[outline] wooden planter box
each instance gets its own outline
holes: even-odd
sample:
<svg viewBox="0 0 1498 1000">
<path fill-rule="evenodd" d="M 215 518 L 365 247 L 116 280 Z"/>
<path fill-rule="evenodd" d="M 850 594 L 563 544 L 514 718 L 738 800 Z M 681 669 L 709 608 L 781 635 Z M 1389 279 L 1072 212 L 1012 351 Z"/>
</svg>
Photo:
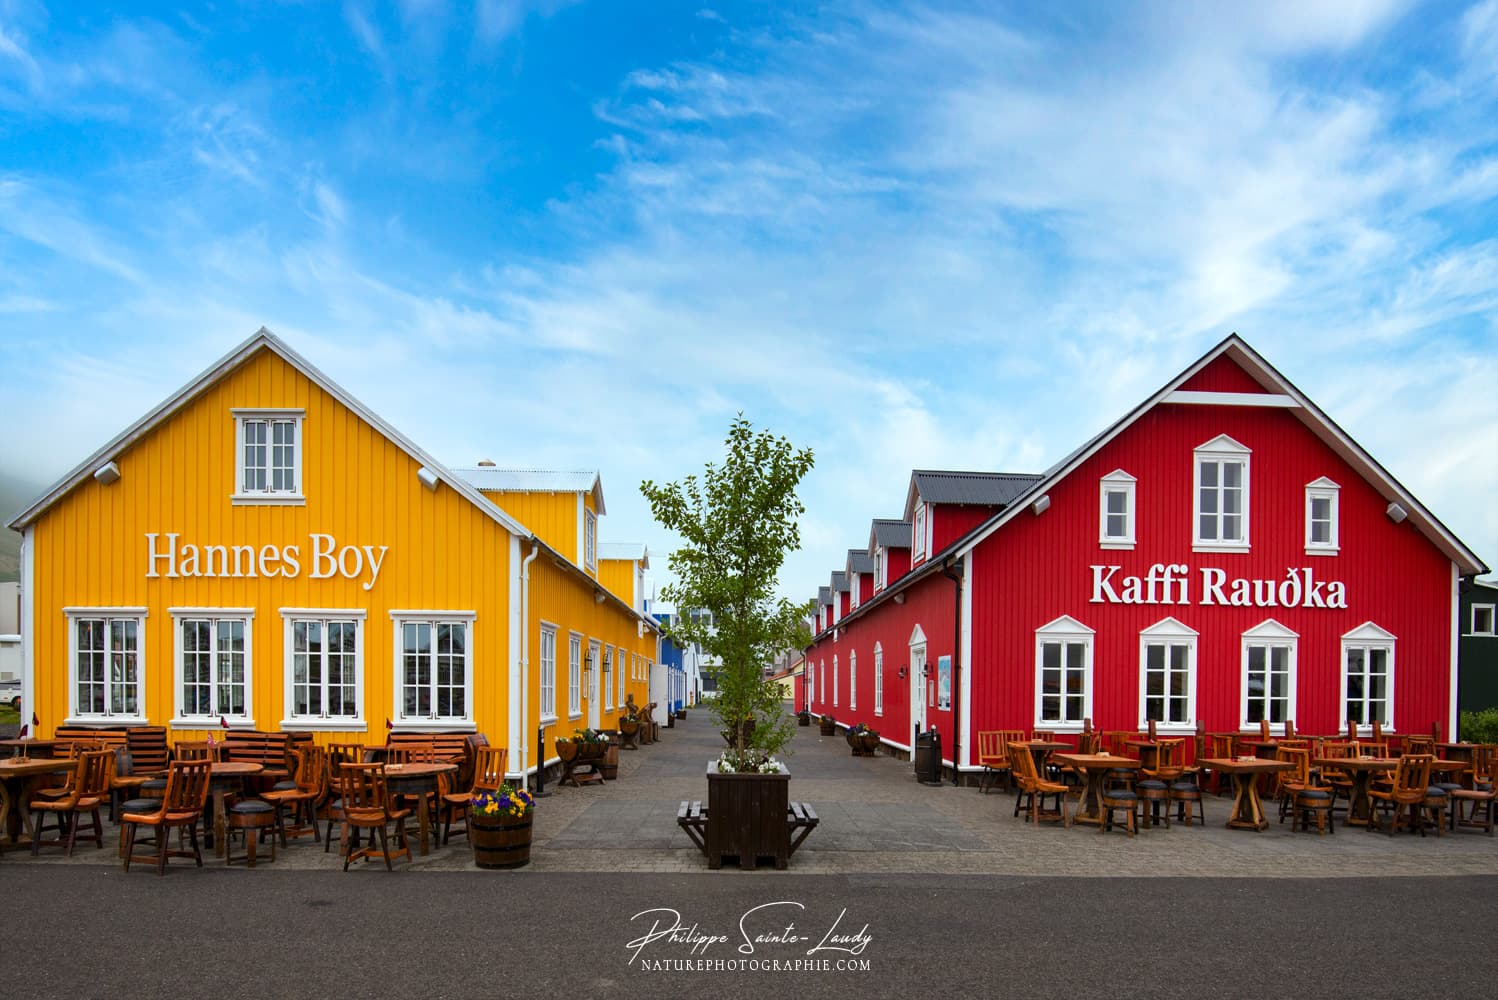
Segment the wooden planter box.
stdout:
<svg viewBox="0 0 1498 1000">
<path fill-rule="evenodd" d="M 616 780 L 618 776 L 619 744 L 616 739 L 611 739 L 607 745 L 603 755 L 600 770 L 604 779 L 608 781 Z"/>
<path fill-rule="evenodd" d="M 790 850 L 790 829 L 787 823 L 789 772 L 783 767 L 779 774 L 718 774 L 716 761 L 708 765 L 708 819 L 705 839 L 709 868 L 721 869 L 724 857 L 737 857 L 741 869 L 755 869 L 761 859 L 769 859 L 777 869 L 786 869 Z"/>
<path fill-rule="evenodd" d="M 512 869 L 528 865 L 532 836 L 533 812 L 520 819 L 508 816 L 488 817 L 473 814 L 468 820 L 469 836 L 476 865 L 483 869 Z"/>
<path fill-rule="evenodd" d="M 876 751 L 880 744 L 880 738 L 878 734 L 859 734 L 855 735 L 850 733 L 847 738 L 853 756 L 875 756 Z"/>
<path fill-rule="evenodd" d="M 830 717 L 820 717 L 820 734 L 823 736 L 831 736 L 836 734 L 836 726 L 834 720 Z"/>
<path fill-rule="evenodd" d="M 803 727 L 809 727 L 811 719 L 809 712 L 798 713 L 798 726 Z"/>
</svg>

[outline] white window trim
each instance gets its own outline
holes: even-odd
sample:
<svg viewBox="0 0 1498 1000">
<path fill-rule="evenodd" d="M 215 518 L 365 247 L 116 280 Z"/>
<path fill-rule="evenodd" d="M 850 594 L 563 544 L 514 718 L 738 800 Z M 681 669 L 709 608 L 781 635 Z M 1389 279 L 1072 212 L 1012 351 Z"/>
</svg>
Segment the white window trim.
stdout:
<svg viewBox="0 0 1498 1000">
<path fill-rule="evenodd" d="M 559 717 L 556 708 L 557 643 L 559 627 L 553 623 L 542 620 L 539 624 L 539 634 L 537 648 L 538 686 L 538 712 L 541 724 L 554 723 Z M 544 637 L 548 633 L 551 637 L 552 654 L 551 673 L 551 711 L 546 711 L 546 670 L 544 654 Z"/>
<path fill-rule="evenodd" d="M 850 651 L 849 658 L 850 669 L 849 692 L 849 706 L 850 710 L 857 710 L 857 705 L 856 693 L 857 691 L 857 670 L 856 651 Z"/>
<path fill-rule="evenodd" d="M 875 561 L 874 588 L 875 593 L 882 591 L 886 585 L 886 555 L 884 547 L 879 546 L 875 548 L 874 557 Z"/>
<path fill-rule="evenodd" d="M 603 698 L 603 711 L 610 711 L 614 710 L 613 697 L 613 684 L 612 671 L 618 667 L 614 662 L 615 647 L 604 643 L 601 648 L 602 663 L 598 666 L 601 672 L 599 676 L 601 690 Z"/>
<path fill-rule="evenodd" d="M 838 657 L 834 655 L 832 663 L 832 706 L 835 708 L 839 706 L 839 668 Z"/>
<path fill-rule="evenodd" d="M 1187 720 L 1180 723 L 1156 721 L 1156 731 L 1174 733 L 1195 733 L 1197 724 L 1198 633 L 1170 615 L 1163 619 L 1140 632 L 1139 655 L 1139 724 L 1138 729 L 1142 732 L 1148 730 L 1147 707 L 1147 650 L 1149 645 L 1163 643 L 1168 650 L 1171 645 L 1187 645 Z"/>
<path fill-rule="evenodd" d="M 1498 604 L 1473 603 L 1470 607 L 1468 636 L 1490 637 L 1498 634 Z M 1480 609 L 1486 610 L 1489 620 L 1489 629 L 1482 631 L 1477 630 L 1477 614 Z"/>
<path fill-rule="evenodd" d="M 235 470 L 234 491 L 230 497 L 232 505 L 305 505 L 303 460 L 305 447 L 304 424 L 306 410 L 299 408 L 233 408 L 230 413 L 235 422 Z M 288 491 L 245 491 L 244 486 L 244 428 L 245 420 L 292 420 L 295 424 L 294 467 L 295 489 Z M 272 446 L 267 439 L 267 450 Z"/>
<path fill-rule="evenodd" d="M 626 683 L 625 658 L 628 652 L 620 646 L 617 651 L 615 669 L 617 689 L 615 703 L 621 710 L 626 703 Z"/>
<path fill-rule="evenodd" d="M 595 573 L 597 572 L 597 515 L 592 511 L 584 507 L 583 514 L 583 561 L 586 569 Z"/>
<path fill-rule="evenodd" d="M 1250 464 L 1251 450 L 1227 435 L 1223 434 L 1197 447 L 1193 452 L 1192 535 L 1194 552 L 1249 552 L 1251 539 L 1250 526 L 1251 496 Z M 1242 540 L 1224 541 L 1220 539 L 1204 540 L 1200 535 L 1201 466 L 1203 461 L 1226 462 L 1237 462 L 1242 464 Z M 1217 513 L 1220 522 L 1222 512 Z"/>
<path fill-rule="evenodd" d="M 1063 615 L 1035 630 L 1034 689 L 1033 717 L 1034 727 L 1061 733 L 1078 733 L 1082 731 L 1083 720 L 1093 716 L 1094 678 L 1094 648 L 1095 630 L 1068 615 Z M 1047 641 L 1080 642 L 1085 645 L 1084 662 L 1084 695 L 1083 718 L 1063 721 L 1047 720 L 1043 719 L 1043 647 Z M 1065 701 L 1064 685 L 1061 695 L 1063 706 Z"/>
<path fill-rule="evenodd" d="M 883 656 L 882 645 L 876 642 L 874 649 L 874 716 L 883 717 Z"/>
<path fill-rule="evenodd" d="M 1305 486 L 1305 553 L 1310 556 L 1323 556 L 1336 555 L 1339 551 L 1339 500 L 1340 486 L 1328 478 L 1323 477 Z M 1312 514 L 1313 500 L 1324 499 L 1329 500 L 1330 510 L 1329 541 L 1324 543 L 1315 543 L 1312 539 Z"/>
<path fill-rule="evenodd" d="M 850 610 L 856 610 L 860 604 L 859 598 L 860 594 L 859 574 L 850 571 L 847 575 L 850 583 Z"/>
<path fill-rule="evenodd" d="M 1394 721 L 1397 717 L 1395 713 L 1396 635 L 1369 621 L 1342 635 L 1340 645 L 1340 672 L 1341 680 L 1339 704 L 1343 722 L 1347 719 L 1348 685 L 1348 653 L 1351 648 L 1361 648 L 1365 650 L 1382 649 L 1386 651 L 1387 661 L 1386 697 L 1385 701 L 1387 721 L 1382 723 L 1383 731 L 1387 733 L 1395 732 Z M 1358 734 L 1372 736 L 1373 728 L 1371 723 L 1358 724 Z"/>
<path fill-rule="evenodd" d="M 392 623 L 392 725 L 395 730 L 435 731 L 447 726 L 455 730 L 470 731 L 475 727 L 473 716 L 473 670 L 476 611 L 394 610 L 389 613 Z M 465 712 L 464 717 L 440 718 L 431 717 L 405 718 L 401 716 L 403 701 L 403 662 L 402 626 L 407 623 L 427 623 L 432 624 L 465 622 L 468 626 L 465 642 L 464 696 Z M 362 671 L 360 677 L 361 705 L 362 699 Z"/>
<path fill-rule="evenodd" d="M 173 619 L 174 675 L 173 699 L 175 712 L 169 726 L 188 729 L 217 728 L 220 724 L 220 716 L 234 728 L 255 728 L 253 712 L 253 628 L 255 608 L 169 607 L 168 612 Z M 181 627 L 182 620 L 236 620 L 244 622 L 245 700 L 245 712 L 239 715 L 220 713 L 206 716 L 185 714 L 183 710 L 183 694 L 184 678 Z"/>
<path fill-rule="evenodd" d="M 68 621 L 68 715 L 62 725 L 87 725 L 108 722 L 116 724 L 147 724 L 149 712 L 147 697 L 150 687 L 147 681 L 147 660 L 146 627 L 149 610 L 144 607 L 79 607 L 69 606 L 62 609 Z M 77 643 L 76 618 L 131 619 L 137 623 L 137 703 L 139 711 L 135 714 L 113 714 L 108 711 L 107 689 L 105 714 L 81 713 L 78 706 Z"/>
<path fill-rule="evenodd" d="M 568 692 L 569 696 L 568 713 L 569 720 L 581 718 L 583 711 L 582 704 L 585 691 L 582 669 L 582 662 L 586 643 L 584 634 L 574 631 L 569 631 L 568 656 Z"/>
<path fill-rule="evenodd" d="M 919 559 L 927 558 L 929 551 L 929 543 L 931 515 L 928 505 L 917 498 L 912 518 L 912 536 L 913 540 L 912 563 Z"/>
<path fill-rule="evenodd" d="M 366 670 L 365 648 L 367 625 L 367 612 L 363 609 L 279 608 L 283 623 L 283 717 L 279 727 L 285 731 L 322 731 L 365 732 L 368 728 L 364 702 Z M 356 667 L 356 682 L 355 687 L 356 713 L 354 717 L 328 717 L 314 718 L 293 716 L 294 693 L 293 674 L 294 666 L 293 649 L 294 643 L 293 626 L 297 620 L 357 620 L 355 659 Z M 420 728 L 427 729 L 441 728 L 428 725 Z"/>
<path fill-rule="evenodd" d="M 1136 547 L 1136 478 L 1120 468 L 1101 478 L 1099 489 L 1099 541 L 1101 549 L 1131 551 Z M 1125 534 L 1121 536 L 1109 536 L 1108 531 L 1108 493 L 1122 493 L 1125 497 Z"/>
<path fill-rule="evenodd" d="M 1249 722 L 1247 709 L 1249 704 L 1248 682 L 1250 646 L 1258 645 L 1267 647 L 1288 646 L 1286 719 L 1292 720 L 1296 719 L 1298 675 L 1298 634 L 1270 617 L 1241 635 L 1240 656 L 1240 731 L 1250 731 L 1259 729 L 1259 722 Z M 1266 671 L 1270 665 L 1270 659 L 1266 657 Z"/>
</svg>

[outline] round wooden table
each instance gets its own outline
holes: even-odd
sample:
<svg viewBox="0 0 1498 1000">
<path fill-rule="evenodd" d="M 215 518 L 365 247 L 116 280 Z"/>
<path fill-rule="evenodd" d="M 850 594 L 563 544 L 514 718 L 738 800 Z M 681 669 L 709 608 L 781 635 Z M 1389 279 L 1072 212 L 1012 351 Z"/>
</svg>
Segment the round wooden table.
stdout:
<svg viewBox="0 0 1498 1000">
<path fill-rule="evenodd" d="M 1052 755 L 1052 759 L 1062 764 L 1071 766 L 1083 773 L 1085 782 L 1083 792 L 1073 817 L 1073 822 L 1100 825 L 1103 821 L 1102 795 L 1108 773 L 1116 769 L 1138 770 L 1142 765 L 1140 760 L 1109 754 L 1083 754 L 1059 753 Z"/>
<path fill-rule="evenodd" d="M 390 794 L 402 794 L 416 796 L 418 800 L 419 852 L 423 857 L 429 853 L 430 798 L 434 796 L 438 787 L 438 775 L 457 772 L 458 764 L 441 762 L 429 763 L 386 764 L 385 773 Z"/>
<path fill-rule="evenodd" d="M 1228 828 L 1249 829 L 1261 831 L 1268 826 L 1258 792 L 1256 780 L 1259 776 L 1290 769 L 1295 766 L 1291 762 L 1254 757 L 1206 758 L 1199 761 L 1201 765 L 1232 777 L 1236 789 L 1233 811 L 1227 823 Z"/>
<path fill-rule="evenodd" d="M 210 770 L 210 791 L 215 855 L 222 858 L 225 854 L 225 836 L 227 822 L 225 800 L 230 791 L 242 790 L 243 778 L 260 774 L 264 769 L 263 764 L 252 762 L 226 761 L 213 761 Z"/>
<path fill-rule="evenodd" d="M 1399 765 L 1396 758 L 1363 757 L 1316 758 L 1313 763 L 1322 769 L 1333 768 L 1345 772 L 1352 779 L 1348 813 L 1343 825 L 1368 826 L 1371 814 L 1371 800 L 1369 790 L 1374 774 L 1385 773 L 1393 770 Z"/>
<path fill-rule="evenodd" d="M 30 818 L 29 803 L 36 785 L 44 777 L 69 773 L 77 768 L 77 760 L 41 758 L 35 759 L 9 758 L 0 760 L 0 838 L 0 851 L 30 846 L 30 839 L 25 833 Z"/>
</svg>

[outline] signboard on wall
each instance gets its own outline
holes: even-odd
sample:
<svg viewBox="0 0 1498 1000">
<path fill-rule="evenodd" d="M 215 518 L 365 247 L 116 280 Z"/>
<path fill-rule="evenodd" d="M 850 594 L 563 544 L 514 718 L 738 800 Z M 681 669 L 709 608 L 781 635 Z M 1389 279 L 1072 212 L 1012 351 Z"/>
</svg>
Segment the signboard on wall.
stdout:
<svg viewBox="0 0 1498 1000">
<path fill-rule="evenodd" d="M 951 699 L 952 677 L 952 656 L 941 656 L 938 661 L 937 698 L 937 708 L 941 710 L 950 710 L 952 704 Z"/>
</svg>

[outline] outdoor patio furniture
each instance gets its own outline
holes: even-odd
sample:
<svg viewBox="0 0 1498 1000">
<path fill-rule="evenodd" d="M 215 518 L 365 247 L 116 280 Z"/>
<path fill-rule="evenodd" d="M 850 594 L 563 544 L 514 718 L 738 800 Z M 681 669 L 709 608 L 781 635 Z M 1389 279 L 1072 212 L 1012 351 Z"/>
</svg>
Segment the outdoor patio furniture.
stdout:
<svg viewBox="0 0 1498 1000">
<path fill-rule="evenodd" d="M 1392 785 L 1389 789 L 1373 788 L 1369 793 L 1374 805 L 1369 822 L 1370 829 L 1378 829 L 1382 823 L 1379 814 L 1380 807 L 1391 811 L 1389 830 L 1391 837 L 1402 825 L 1410 829 L 1420 828 L 1422 821 L 1422 812 L 1429 783 L 1430 766 L 1434 758 L 1427 754 L 1407 753 L 1399 758 L 1395 771 Z"/>
<path fill-rule="evenodd" d="M 338 782 L 342 812 L 344 872 L 354 860 L 382 857 L 388 870 L 393 870 L 393 858 L 403 856 L 410 862 L 411 854 L 405 825 L 410 809 L 391 808 L 384 763 L 343 763 L 340 768 Z M 358 848 L 352 835 L 354 831 L 369 831 L 370 844 Z M 389 828 L 393 822 L 396 826 L 399 848 L 392 851 L 389 845 Z"/>
<path fill-rule="evenodd" d="M 125 829 L 124 871 L 129 872 L 132 860 L 152 860 L 151 856 L 135 856 L 134 849 L 137 831 L 142 825 L 155 828 L 157 870 L 159 875 L 164 874 L 168 857 L 192 857 L 198 867 L 203 866 L 197 830 L 208 797 L 212 762 L 207 760 L 174 761 L 169 768 L 165 796 L 159 808 L 151 812 L 122 812 L 121 822 Z M 174 829 L 185 830 L 191 842 L 192 851 L 170 850 L 170 832 Z"/>
<path fill-rule="evenodd" d="M 288 838 L 300 836 L 310 832 L 315 840 L 321 838 L 318 822 L 318 807 L 328 791 L 328 767 L 327 750 L 315 745 L 310 745 L 304 749 L 293 752 L 297 762 L 295 783 L 291 789 L 273 789 L 262 794 L 262 798 L 274 808 L 274 821 L 282 846 L 286 846 Z M 288 809 L 292 820 L 287 821 Z"/>
<path fill-rule="evenodd" d="M 1067 827 L 1071 825 L 1065 809 L 1065 800 L 1068 790 L 1066 785 L 1041 778 L 1031 748 L 1033 744 L 1022 742 L 1011 742 L 1007 744 L 1013 778 L 1017 789 L 1014 815 L 1018 816 L 1022 803 L 1026 808 L 1032 825 L 1038 825 L 1041 820 L 1060 821 Z M 1055 797 L 1055 810 L 1045 809 L 1046 797 Z"/>
<path fill-rule="evenodd" d="M 67 856 L 72 856 L 79 830 L 85 816 L 92 816 L 93 838 L 98 848 L 103 848 L 102 829 L 99 811 L 108 794 L 114 754 L 111 749 L 83 752 L 79 757 L 77 768 L 69 776 L 64 795 L 54 798 L 35 797 L 30 803 L 33 826 L 31 852 L 35 857 L 42 846 L 65 846 Z M 53 817 L 58 838 L 53 840 L 43 840 L 45 819 L 49 814 Z"/>
<path fill-rule="evenodd" d="M 480 793 L 498 791 L 504 783 L 508 749 L 486 746 L 477 749 L 474 764 L 472 780 L 466 791 L 447 791 L 442 796 L 443 829 L 442 843 L 451 841 L 453 819 L 461 815 L 464 825 L 457 831 L 468 837 L 468 817 L 472 798 Z"/>
</svg>

